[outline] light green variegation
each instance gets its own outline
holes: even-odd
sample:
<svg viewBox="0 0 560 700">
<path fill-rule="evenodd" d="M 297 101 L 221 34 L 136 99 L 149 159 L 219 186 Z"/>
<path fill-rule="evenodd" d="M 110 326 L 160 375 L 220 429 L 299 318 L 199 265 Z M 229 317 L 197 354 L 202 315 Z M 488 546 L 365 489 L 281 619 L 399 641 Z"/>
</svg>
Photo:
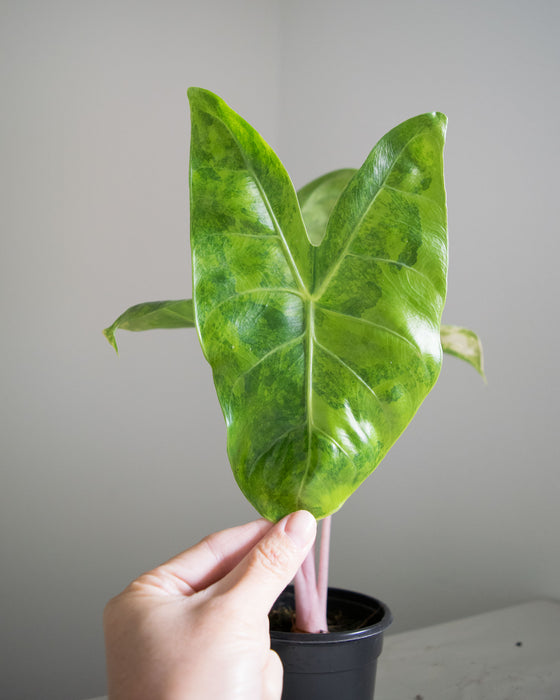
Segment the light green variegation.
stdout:
<svg viewBox="0 0 560 700">
<path fill-rule="evenodd" d="M 485 380 L 482 344 L 477 334 L 471 330 L 457 326 L 449 325 L 441 325 L 440 334 L 442 345 L 442 349 L 447 353 L 460 358 L 472 365 Z"/>
<path fill-rule="evenodd" d="M 147 302 L 130 307 L 118 317 L 112 325 L 103 331 L 110 344 L 118 353 L 118 349 L 114 334 L 116 330 L 143 331 L 147 330 L 181 328 L 195 328 L 193 301 L 189 300 L 182 300 Z M 483 348 L 479 337 L 474 331 L 461 327 L 441 324 L 440 335 L 443 352 L 459 358 L 469 363 L 485 378 L 483 363 Z M 307 223 L 304 210 L 304 219 Z"/>
<path fill-rule="evenodd" d="M 194 301 L 197 328 L 205 355 L 210 362 L 228 430 L 228 452 L 235 477 L 246 496 L 263 516 L 274 520 L 298 508 L 306 508 L 319 518 L 334 512 L 373 470 L 400 435 L 437 379 L 441 365 L 440 322 L 445 297 L 447 261 L 446 215 L 442 157 L 446 120 L 440 113 L 422 115 L 397 126 L 378 143 L 360 170 L 314 183 L 300 193 L 301 208 L 288 175 L 275 154 L 254 130 L 213 93 L 193 88 L 189 92 L 192 120 L 190 187 Z M 313 201 L 322 197 L 334 205 L 327 219 L 318 216 Z"/>
</svg>

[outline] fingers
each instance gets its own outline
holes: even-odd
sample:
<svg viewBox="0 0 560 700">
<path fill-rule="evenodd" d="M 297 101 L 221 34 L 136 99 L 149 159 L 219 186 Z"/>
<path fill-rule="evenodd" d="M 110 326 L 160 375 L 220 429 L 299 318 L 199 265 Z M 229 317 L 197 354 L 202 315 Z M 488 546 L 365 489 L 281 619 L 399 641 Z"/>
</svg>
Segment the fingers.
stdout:
<svg viewBox="0 0 560 700">
<path fill-rule="evenodd" d="M 308 511 L 298 511 L 286 517 L 269 530 L 233 571 L 217 584 L 221 592 L 229 592 L 240 605 L 249 600 L 256 613 L 266 615 L 279 594 L 293 578 L 307 555 L 315 539 L 317 524 L 315 519 Z"/>
<path fill-rule="evenodd" d="M 263 519 L 259 519 L 240 526 L 221 531 L 208 536 L 197 544 L 141 577 L 135 583 L 148 583 L 152 589 L 159 589 L 168 594 L 188 595 L 206 588 L 220 579 L 237 566 L 256 544 L 272 527 L 272 523 Z"/>
</svg>

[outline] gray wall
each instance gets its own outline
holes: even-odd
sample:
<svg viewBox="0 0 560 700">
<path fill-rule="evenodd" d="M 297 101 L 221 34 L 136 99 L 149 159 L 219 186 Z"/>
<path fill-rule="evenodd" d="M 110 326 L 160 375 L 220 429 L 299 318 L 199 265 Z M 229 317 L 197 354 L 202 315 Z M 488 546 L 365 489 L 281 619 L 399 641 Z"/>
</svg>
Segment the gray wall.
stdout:
<svg viewBox="0 0 560 700">
<path fill-rule="evenodd" d="M 374 593 L 392 605 L 398 631 L 537 597 L 560 597 L 560 568 L 556 422 L 557 274 L 558 238 L 556 181 L 558 93 L 558 5 L 554 2 L 397 2 L 323 1 L 87 2 L 0 1 L 1 88 L 1 345 L 0 624 L 0 698 L 84 698 L 104 692 L 101 612 L 105 601 L 137 574 L 212 531 L 254 517 L 231 477 L 226 458 L 223 420 L 193 331 L 121 334 L 119 360 L 99 332 L 123 309 L 137 301 L 190 296 L 187 195 L 188 125 L 186 87 L 198 84 L 218 92 L 256 126 L 277 150 L 298 185 L 331 168 L 359 165 L 376 139 L 400 120 L 434 108 L 448 113 L 447 177 L 451 250 L 449 292 L 445 320 L 474 327 L 484 338 L 489 382 L 485 387 L 472 369 L 448 357 L 439 383 L 391 454 L 334 519 L 331 583 Z"/>
<path fill-rule="evenodd" d="M 351 2 L 347 4 L 330 0 L 285 3 L 281 82 L 281 155 L 297 186 L 330 169 L 360 165 L 377 138 L 399 121 L 424 111 L 441 110 L 449 116 L 446 156 L 450 249 L 449 289 L 444 321 L 477 329 L 484 341 L 488 379 L 486 387 L 471 368 L 447 356 L 438 385 L 381 466 L 335 517 L 332 580 L 348 588 L 361 582 L 393 606 L 397 631 L 542 596 L 560 597 L 560 486 L 557 438 L 558 404 L 558 265 L 559 245 L 557 164 L 560 153 L 558 134 L 560 46 L 560 5 L 556 2 L 455 2 L 445 1 Z"/>
<path fill-rule="evenodd" d="M 100 332 L 125 307 L 142 300 L 190 296 L 190 267 L 188 251 L 187 173 L 189 128 L 186 88 L 193 84 L 211 88 L 244 110 L 277 146 L 279 25 L 275 3 L 258 0 L 183 2 L 15 0 L 1 5 L 2 58 L 1 265 L 2 343 L 1 382 L 0 595 L 1 610 L 0 698 L 8 700 L 67 700 L 101 695 L 105 687 L 101 619 L 104 602 L 137 574 L 212 531 L 254 517 L 231 477 L 225 454 L 224 430 L 209 371 L 192 332 L 158 333 L 121 338 L 121 358 L 117 358 Z"/>
</svg>

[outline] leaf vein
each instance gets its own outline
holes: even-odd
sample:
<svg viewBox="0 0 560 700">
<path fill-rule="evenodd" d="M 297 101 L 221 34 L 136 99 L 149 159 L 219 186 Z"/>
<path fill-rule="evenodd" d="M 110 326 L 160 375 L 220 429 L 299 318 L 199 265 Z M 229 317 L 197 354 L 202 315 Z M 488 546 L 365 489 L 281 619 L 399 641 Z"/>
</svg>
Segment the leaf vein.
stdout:
<svg viewBox="0 0 560 700">
<path fill-rule="evenodd" d="M 317 341 L 316 342 L 317 346 L 321 348 L 326 353 L 332 357 L 356 378 L 374 397 L 379 404 L 384 414 L 385 412 L 385 407 L 383 403 L 372 388 L 369 385 L 359 374 L 338 355 Z"/>
<path fill-rule="evenodd" d="M 258 366 L 279 351 L 301 340 L 305 337 L 304 332 L 296 337 L 282 343 L 271 350 L 264 355 L 252 365 L 238 376 L 231 387 L 232 393 L 237 383 L 251 372 Z"/>
<path fill-rule="evenodd" d="M 291 427 L 276 438 L 263 449 L 248 465 L 247 470 L 248 476 L 257 463 L 257 462 L 279 442 L 288 435 L 306 424 L 306 420 Z"/>
<path fill-rule="evenodd" d="M 293 256 L 275 214 L 274 210 L 257 174 L 233 131 L 225 120 L 221 119 L 221 122 L 230 134 L 232 139 L 236 145 L 248 171 L 251 175 L 255 183 L 275 229 L 282 243 L 285 255 L 289 263 L 302 291 L 306 289 Z"/>
<path fill-rule="evenodd" d="M 343 454 L 351 460 L 353 459 L 348 453 L 336 439 L 325 431 L 318 427 L 319 426 L 314 425 L 313 428 L 315 431 L 321 434 L 328 440 L 338 447 Z"/>
<path fill-rule="evenodd" d="M 204 322 L 204 326 L 214 313 L 227 303 L 241 296 L 243 296 L 263 292 L 292 294 L 302 298 L 302 294 L 297 290 L 291 290 L 287 288 L 258 287 L 260 288 L 257 288 L 236 292 L 226 297 L 220 302 L 212 308 Z"/>
<path fill-rule="evenodd" d="M 412 192 L 401 188 L 397 188 L 386 184 L 385 183 L 384 188 L 401 194 L 407 196 L 411 196 L 425 199 L 435 205 L 438 204 L 433 199 L 422 193 Z"/>
<path fill-rule="evenodd" d="M 392 335 L 412 348 L 417 356 L 421 359 L 421 352 L 418 346 L 417 346 L 403 335 L 397 331 L 393 330 L 388 327 L 357 316 L 350 315 L 343 312 L 336 311 L 322 306 L 318 306 L 322 311 L 331 314 L 343 317 L 369 326 Z"/>
<path fill-rule="evenodd" d="M 343 249 L 338 258 L 321 285 L 316 298 L 320 298 L 340 267 L 341 263 L 344 258 L 364 220 L 379 196 L 380 192 L 384 189 L 386 182 L 394 167 L 407 147 L 417 138 L 422 135 L 424 129 L 420 129 L 417 133 L 408 140 L 402 147 L 385 174 L 382 181 L 373 197 L 362 213 L 356 225 L 348 237 Z"/>
<path fill-rule="evenodd" d="M 393 264 L 413 272 L 425 279 L 432 287 L 435 291 L 435 286 L 433 282 L 425 273 L 418 269 L 400 261 L 384 258 L 377 256 L 371 256 L 358 254 L 349 252 L 346 256 L 353 257 L 365 260 L 370 260 L 374 262 Z"/>
<path fill-rule="evenodd" d="M 260 234 L 256 234 L 246 233 L 238 231 L 229 231 L 225 232 L 204 233 L 204 237 L 230 236 L 247 238 L 266 239 L 276 242 L 278 237 L 275 233 Z"/>
</svg>

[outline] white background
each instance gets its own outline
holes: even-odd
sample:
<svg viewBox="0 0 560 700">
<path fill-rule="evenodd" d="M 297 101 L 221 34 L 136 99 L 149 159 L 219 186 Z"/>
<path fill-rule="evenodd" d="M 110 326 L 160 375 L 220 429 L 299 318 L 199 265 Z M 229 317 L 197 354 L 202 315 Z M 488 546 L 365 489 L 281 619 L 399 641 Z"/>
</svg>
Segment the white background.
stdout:
<svg viewBox="0 0 560 700">
<path fill-rule="evenodd" d="M 467 366 L 447 356 L 440 381 L 390 455 L 334 519 L 331 584 L 365 591 L 385 600 L 394 611 L 396 632 L 535 598 L 560 596 L 558 449 L 558 134 L 559 4 L 551 0 L 382 2 L 315 0 L 98 1 L 0 0 L 0 221 L 1 304 L 0 411 L 0 698 L 69 700 L 105 692 L 101 616 L 105 601 L 138 574 L 214 530 L 248 520 L 255 515 L 236 487 L 225 456 L 225 430 L 209 372 L 192 330 L 120 335 L 121 356 L 117 359 L 100 332 L 127 306 L 144 300 L 190 297 L 187 177 L 189 126 L 186 87 L 197 84 L 217 92 L 256 127 L 277 151 L 298 186 L 330 169 L 359 166 L 377 140 L 396 123 L 423 111 L 442 110 L 449 118 L 446 164 L 450 233 L 449 295 L 444 320 L 477 329 L 485 344 L 488 386 Z"/>
</svg>

